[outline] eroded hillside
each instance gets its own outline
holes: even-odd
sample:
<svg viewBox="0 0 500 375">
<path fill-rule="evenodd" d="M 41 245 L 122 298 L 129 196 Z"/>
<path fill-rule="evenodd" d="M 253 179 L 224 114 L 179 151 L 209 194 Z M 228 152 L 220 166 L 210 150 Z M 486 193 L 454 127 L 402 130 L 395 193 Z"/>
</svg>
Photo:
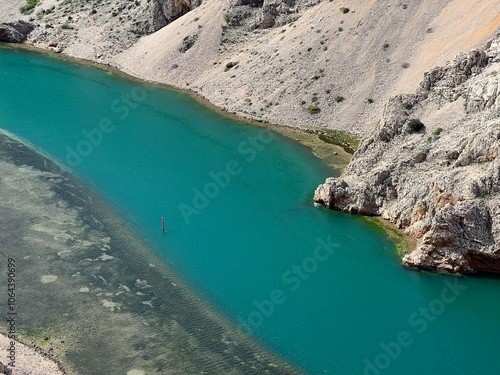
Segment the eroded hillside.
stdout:
<svg viewBox="0 0 500 375">
<path fill-rule="evenodd" d="M 485 1 L 473 0 L 387 2 L 379 0 L 362 1 L 314 0 L 111 0 L 105 1 L 89 0 L 45 0 L 35 7 L 30 15 L 22 15 L 19 10 L 26 0 L 4 0 L 0 6 L 0 22 L 10 22 L 20 19 L 31 22 L 36 28 L 28 37 L 28 43 L 51 48 L 61 53 L 112 65 L 138 77 L 193 90 L 227 111 L 256 119 L 285 125 L 325 127 L 346 130 L 363 136 L 372 128 L 382 113 L 385 102 L 398 93 L 411 91 L 425 71 L 442 64 L 460 52 L 479 46 L 495 34 L 500 26 L 500 0 Z"/>
</svg>

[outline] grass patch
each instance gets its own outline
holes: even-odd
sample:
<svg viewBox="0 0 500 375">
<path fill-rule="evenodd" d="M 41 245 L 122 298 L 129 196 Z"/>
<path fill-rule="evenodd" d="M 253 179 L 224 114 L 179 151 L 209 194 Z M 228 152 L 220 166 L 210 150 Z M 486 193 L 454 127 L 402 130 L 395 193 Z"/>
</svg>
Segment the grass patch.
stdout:
<svg viewBox="0 0 500 375">
<path fill-rule="evenodd" d="M 320 107 L 319 109 L 318 105 L 314 104 L 312 105 L 310 105 L 307 109 L 308 113 L 312 115 L 314 114 L 318 114 L 320 111 Z"/>
<path fill-rule="evenodd" d="M 335 101 L 339 103 L 340 102 L 344 101 L 345 99 L 344 97 L 340 95 L 336 95 L 334 98 Z"/>
<path fill-rule="evenodd" d="M 432 134 L 435 136 L 439 136 L 443 130 L 443 129 L 439 127 L 440 128 L 435 129 Z"/>
<path fill-rule="evenodd" d="M 348 154 L 353 154 L 359 146 L 360 141 L 357 137 L 353 135 L 339 130 L 325 129 L 318 136 L 322 141 L 342 147 Z"/>
<path fill-rule="evenodd" d="M 38 4 L 41 1 L 39 0 L 26 0 L 26 4 L 20 7 L 19 9 L 21 13 L 27 15 L 31 14 L 34 10 L 34 9 Z"/>
</svg>

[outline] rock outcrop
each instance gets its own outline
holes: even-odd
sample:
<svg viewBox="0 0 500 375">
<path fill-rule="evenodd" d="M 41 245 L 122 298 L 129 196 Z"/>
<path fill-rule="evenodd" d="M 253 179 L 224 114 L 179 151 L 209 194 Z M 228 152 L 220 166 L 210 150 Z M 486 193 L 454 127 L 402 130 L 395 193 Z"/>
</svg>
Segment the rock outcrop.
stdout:
<svg viewBox="0 0 500 375">
<path fill-rule="evenodd" d="M 458 56 L 444 67 L 434 69 L 426 73 L 423 80 L 415 94 L 397 96 L 390 100 L 376 129 L 361 145 L 341 178 L 330 178 L 316 189 L 314 200 L 332 209 L 367 215 L 380 215 L 419 240 L 417 248 L 403 258 L 404 266 L 455 273 L 500 272 L 500 36 L 480 48 Z M 412 123 L 420 122 L 424 125 L 419 127 L 408 126 Z"/>
<path fill-rule="evenodd" d="M 143 13 L 142 17 L 134 23 L 133 30 L 139 34 L 144 35 L 152 33 L 157 31 L 181 16 L 187 13 L 202 3 L 202 0 L 153 0 L 150 7 L 146 8 L 147 11 Z"/>
<path fill-rule="evenodd" d="M 284 25 L 297 19 L 304 10 L 318 4 L 321 0 L 233 0 L 227 17 L 228 23 L 232 26 L 244 26 L 249 30 L 260 28 L 264 29 Z"/>
<path fill-rule="evenodd" d="M 16 43 L 20 43 L 24 42 L 27 38 L 28 34 L 34 30 L 34 26 L 28 22 L 24 21 L 19 21 L 10 23 L 0 24 L 0 42 Z"/>
<path fill-rule="evenodd" d="M 83 2 L 68 1 L 50 2 L 39 2 L 33 10 L 35 17 L 30 18 L 30 23 L 23 21 L 0 24 L 0 41 L 20 43 L 25 42 L 41 47 L 52 48 L 57 52 L 64 52 L 71 56 L 103 62 L 108 62 L 114 56 L 135 44 L 140 37 L 154 33 L 202 4 L 202 0 L 141 0 L 125 2 L 121 0 L 112 0 L 104 2 L 95 0 L 90 0 Z M 4 5 L 0 5 L 0 21 L 12 21 L 2 15 Z M 27 19 L 20 12 L 18 17 Z"/>
</svg>

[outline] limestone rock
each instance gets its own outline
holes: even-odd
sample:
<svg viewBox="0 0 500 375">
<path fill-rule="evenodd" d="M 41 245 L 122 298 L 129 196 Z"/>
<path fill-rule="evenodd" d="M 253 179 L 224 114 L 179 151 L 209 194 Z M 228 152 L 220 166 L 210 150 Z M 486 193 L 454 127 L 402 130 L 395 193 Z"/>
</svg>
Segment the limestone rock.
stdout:
<svg viewBox="0 0 500 375">
<path fill-rule="evenodd" d="M 231 4 L 229 15 L 229 24 L 232 26 L 244 26 L 250 30 L 260 28 L 265 29 L 286 24 L 293 21 L 298 18 L 303 11 L 313 6 L 318 4 L 321 0 L 234 0 Z"/>
<path fill-rule="evenodd" d="M 434 69 L 427 73 L 415 94 L 397 96 L 389 101 L 382 117 L 372 135 L 363 141 L 341 178 L 330 178 L 316 189 L 314 200 L 332 209 L 368 215 L 380 215 L 420 240 L 415 250 L 402 259 L 405 266 L 453 273 L 500 272 L 500 75 L 496 73 L 500 67 L 500 36 L 481 48 L 460 55 L 446 66 Z M 409 134 L 404 128 L 410 118 L 422 118 L 427 128 L 421 133 Z"/>
<path fill-rule="evenodd" d="M 157 31 L 176 19 L 187 13 L 202 3 L 202 0 L 153 0 L 147 12 L 134 23 L 134 30 L 139 34 L 149 34 Z"/>
<path fill-rule="evenodd" d="M 0 42 L 16 43 L 20 43 L 24 42 L 27 38 L 28 34 L 35 29 L 33 25 L 25 21 L 18 21 L 16 22 L 8 23 L 4 24 L 0 24 Z"/>
</svg>

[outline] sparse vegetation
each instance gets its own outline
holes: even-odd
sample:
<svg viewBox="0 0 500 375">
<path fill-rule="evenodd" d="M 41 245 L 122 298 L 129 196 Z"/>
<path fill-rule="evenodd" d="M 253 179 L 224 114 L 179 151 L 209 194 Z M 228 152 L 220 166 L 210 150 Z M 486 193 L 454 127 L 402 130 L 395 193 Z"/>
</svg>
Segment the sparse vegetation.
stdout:
<svg viewBox="0 0 500 375">
<path fill-rule="evenodd" d="M 479 186 L 478 197 L 484 198 L 488 196 L 490 193 L 489 194 L 489 189 L 485 186 L 484 185 L 480 187 Z"/>
<path fill-rule="evenodd" d="M 406 128 L 407 132 L 411 134 L 419 132 L 423 129 L 425 128 L 425 126 L 419 119 L 415 118 L 413 119 L 412 119 L 407 123 Z"/>
<path fill-rule="evenodd" d="M 324 69 L 319 69 L 319 71 L 313 75 L 312 79 L 317 80 L 320 78 L 325 76 L 325 74 Z"/>
<path fill-rule="evenodd" d="M 438 128 L 434 130 L 432 134 L 435 136 L 439 136 L 443 130 L 442 128 L 438 127 Z"/>
<path fill-rule="evenodd" d="M 334 98 L 335 101 L 339 103 L 340 102 L 344 101 L 345 99 L 344 97 L 340 95 L 336 95 Z"/>
<path fill-rule="evenodd" d="M 343 14 L 347 14 L 350 10 L 349 8 L 345 7 L 341 7 L 340 10 Z"/>
<path fill-rule="evenodd" d="M 310 105 L 307 109 L 308 113 L 312 115 L 315 114 L 319 113 L 320 111 L 320 107 L 319 109 L 318 105 L 314 104 L 312 105 Z"/>
<path fill-rule="evenodd" d="M 233 61 L 229 62 L 228 62 L 225 67 L 224 71 L 226 72 L 233 68 L 233 67 L 237 65 L 237 62 L 231 62 Z"/>
<path fill-rule="evenodd" d="M 402 67 L 402 68 L 406 69 L 410 67 L 410 64 L 407 62 L 406 62 L 401 65 Z"/>
<path fill-rule="evenodd" d="M 360 142 L 358 138 L 351 134 L 337 130 L 327 130 L 325 129 L 318 136 L 322 141 L 342 147 L 345 151 L 351 154 L 355 152 L 358 147 Z"/>
<path fill-rule="evenodd" d="M 224 16 L 223 16 L 226 23 L 229 23 L 231 17 L 229 13 L 224 13 Z"/>
<path fill-rule="evenodd" d="M 370 104 L 374 103 L 374 99 L 370 97 L 370 98 L 367 99 L 367 102 Z"/>
<path fill-rule="evenodd" d="M 21 13 L 27 15 L 31 14 L 40 1 L 41 0 L 26 0 L 26 4 L 20 7 L 19 9 Z"/>
<path fill-rule="evenodd" d="M 180 47 L 179 46 L 179 51 L 183 53 L 187 52 L 196 42 L 198 38 L 198 34 L 192 34 L 194 35 L 189 35 L 183 38 L 183 41 Z"/>
</svg>

